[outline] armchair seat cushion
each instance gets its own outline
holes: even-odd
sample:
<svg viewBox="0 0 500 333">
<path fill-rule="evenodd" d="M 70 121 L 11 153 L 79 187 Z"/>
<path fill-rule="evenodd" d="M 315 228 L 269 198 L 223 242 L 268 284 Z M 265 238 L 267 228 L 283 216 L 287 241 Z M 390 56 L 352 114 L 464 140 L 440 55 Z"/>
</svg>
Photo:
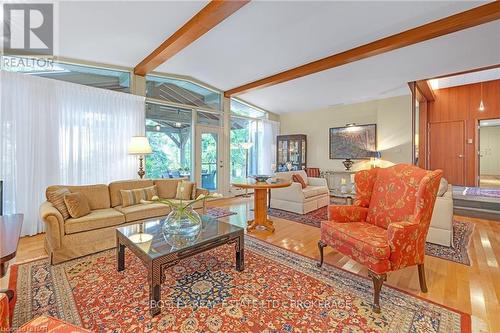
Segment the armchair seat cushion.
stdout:
<svg viewBox="0 0 500 333">
<path fill-rule="evenodd" d="M 337 223 L 333 221 L 322 221 L 321 228 L 322 236 L 328 244 L 335 244 L 342 248 L 347 247 L 363 253 L 379 260 L 389 259 L 390 255 L 390 248 L 387 237 L 387 230 L 365 222 Z"/>
<path fill-rule="evenodd" d="M 328 188 L 323 186 L 312 186 L 310 185 L 302 189 L 302 191 L 304 195 L 305 198 L 309 198 L 324 194 L 328 194 Z"/>
<path fill-rule="evenodd" d="M 88 214 L 82 217 L 78 218 L 71 218 L 65 221 L 64 226 L 65 234 L 70 234 L 104 228 L 113 226 L 121 224 L 125 222 L 125 216 L 118 211 L 112 208 L 93 210 Z"/>
</svg>

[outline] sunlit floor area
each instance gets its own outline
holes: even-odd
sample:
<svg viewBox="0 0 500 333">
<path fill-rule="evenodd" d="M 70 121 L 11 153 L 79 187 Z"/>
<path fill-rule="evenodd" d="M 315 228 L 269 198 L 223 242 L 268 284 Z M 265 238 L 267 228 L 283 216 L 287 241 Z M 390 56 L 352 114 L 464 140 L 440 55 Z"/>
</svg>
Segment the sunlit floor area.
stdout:
<svg viewBox="0 0 500 333">
<path fill-rule="evenodd" d="M 389 274 L 387 284 L 412 294 L 459 310 L 472 315 L 472 332 L 500 332 L 500 323 L 497 319 L 500 312 L 500 270 L 499 266 L 500 258 L 500 223 L 488 220 L 455 216 L 455 220 L 473 222 L 475 226 L 469 248 L 470 266 L 464 265 L 426 255 L 426 269 L 428 288 L 428 293 L 420 293 L 418 278 L 418 273 L 416 267 L 406 268 Z M 262 231 L 255 231 L 251 233 L 251 237 L 256 237 L 278 246 L 312 258 L 319 258 L 317 243 L 320 236 L 319 228 L 283 219 L 273 218 L 276 229 L 274 233 Z M 224 199 L 210 202 L 210 206 L 218 206 L 238 213 L 221 219 L 240 226 L 245 226 L 248 219 L 253 219 L 253 198 L 240 198 Z M 46 256 L 44 248 L 44 235 L 38 235 L 31 237 L 25 237 L 21 239 L 17 256 L 14 262 L 23 262 Z M 367 275 L 366 268 L 342 255 L 327 248 L 325 258 L 325 262 L 363 276 Z M 0 281 L 3 289 L 8 283 L 8 275 Z"/>
<path fill-rule="evenodd" d="M 500 189 L 500 175 L 481 175 L 480 178 L 480 187 L 485 188 L 493 188 Z"/>
</svg>

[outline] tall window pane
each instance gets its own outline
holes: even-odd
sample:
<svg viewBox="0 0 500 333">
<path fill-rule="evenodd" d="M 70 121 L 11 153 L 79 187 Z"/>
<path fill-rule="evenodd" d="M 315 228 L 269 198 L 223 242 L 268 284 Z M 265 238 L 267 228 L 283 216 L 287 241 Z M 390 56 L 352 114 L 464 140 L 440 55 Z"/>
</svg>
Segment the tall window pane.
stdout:
<svg viewBox="0 0 500 333">
<path fill-rule="evenodd" d="M 256 174 L 257 150 L 255 139 L 256 137 L 257 121 L 234 117 L 232 117 L 231 120 L 230 143 L 230 174 L 231 182 L 237 182 L 245 180 L 247 176 Z"/>
<path fill-rule="evenodd" d="M 146 174 L 148 178 L 168 178 L 191 177 L 191 152 L 192 148 L 191 135 L 191 110 L 173 108 L 157 104 L 146 103 L 146 134 L 153 150 L 153 154 L 146 156 Z"/>
<path fill-rule="evenodd" d="M 193 83 L 188 81 L 170 78 L 151 76 L 146 76 L 146 96 L 153 98 L 181 104 L 217 110 L 221 110 L 221 95 L 220 93 Z"/>
</svg>

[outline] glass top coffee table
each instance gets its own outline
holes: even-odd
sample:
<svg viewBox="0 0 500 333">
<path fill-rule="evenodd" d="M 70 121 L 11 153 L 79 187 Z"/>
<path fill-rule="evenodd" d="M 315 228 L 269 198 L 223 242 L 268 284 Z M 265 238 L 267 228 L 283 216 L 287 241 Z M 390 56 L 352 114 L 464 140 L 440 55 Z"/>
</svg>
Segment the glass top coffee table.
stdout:
<svg viewBox="0 0 500 333">
<path fill-rule="evenodd" d="M 166 234 L 162 234 L 162 219 L 153 219 L 140 223 L 116 228 L 117 244 L 117 270 L 122 272 L 125 268 L 125 248 L 127 248 L 139 258 L 145 265 L 148 271 L 148 278 L 150 294 L 149 307 L 152 316 L 158 315 L 161 311 L 160 287 L 164 280 L 164 270 L 177 264 L 181 260 L 225 244 L 234 244 L 236 257 L 236 270 L 244 271 L 244 229 L 240 227 L 206 216 L 202 216 L 202 228 L 197 235 L 186 236 Z"/>
</svg>

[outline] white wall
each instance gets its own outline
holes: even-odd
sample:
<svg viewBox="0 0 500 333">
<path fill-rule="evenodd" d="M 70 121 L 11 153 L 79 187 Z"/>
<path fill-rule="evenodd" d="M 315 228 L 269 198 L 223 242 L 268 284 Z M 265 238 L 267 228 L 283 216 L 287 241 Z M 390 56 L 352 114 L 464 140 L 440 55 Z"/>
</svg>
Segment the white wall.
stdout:
<svg viewBox="0 0 500 333">
<path fill-rule="evenodd" d="M 500 126 L 492 126 L 490 127 L 481 127 L 480 132 L 480 150 L 481 154 L 480 161 L 480 175 L 500 175 L 500 148 L 498 143 L 500 142 Z"/>
<path fill-rule="evenodd" d="M 341 160 L 329 160 L 329 127 L 343 127 L 348 123 L 366 124 L 377 123 L 377 148 L 382 154 L 382 160 L 397 163 L 412 163 L 411 135 L 411 96 L 408 95 L 347 105 L 338 106 L 311 112 L 285 113 L 280 116 L 281 128 L 281 134 L 307 134 L 307 164 L 311 167 L 318 167 L 324 170 L 345 170 Z M 355 170 L 366 167 L 366 162 L 360 161 L 353 166 Z"/>
</svg>

